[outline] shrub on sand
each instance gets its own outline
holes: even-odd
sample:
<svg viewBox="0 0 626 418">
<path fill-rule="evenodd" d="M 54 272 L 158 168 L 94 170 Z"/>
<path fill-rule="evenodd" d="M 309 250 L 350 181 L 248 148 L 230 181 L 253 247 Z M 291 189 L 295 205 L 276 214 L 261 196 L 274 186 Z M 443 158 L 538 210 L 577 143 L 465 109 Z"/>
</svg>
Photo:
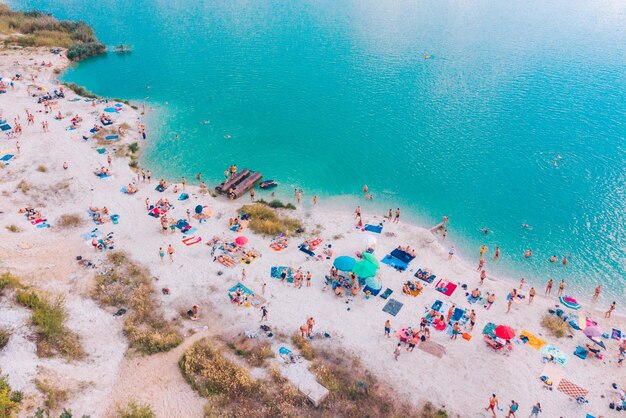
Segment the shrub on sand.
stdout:
<svg viewBox="0 0 626 418">
<path fill-rule="evenodd" d="M 1 350 L 7 345 L 9 341 L 11 336 L 11 333 L 8 328 L 0 327 L 0 350 Z"/>
<path fill-rule="evenodd" d="M 292 342 L 298 349 L 302 357 L 308 360 L 312 360 L 315 356 L 313 349 L 311 345 L 310 340 L 303 338 L 299 333 L 294 333 L 292 337 Z"/>
<path fill-rule="evenodd" d="M 134 401 L 130 401 L 126 407 L 122 407 L 118 408 L 117 413 L 118 418 L 156 418 L 156 416 L 149 405 L 139 405 Z"/>
<path fill-rule="evenodd" d="M 18 226 L 14 224 L 13 224 L 6 226 L 6 229 L 10 232 L 14 233 L 18 233 L 22 231 L 22 229 Z"/>
<path fill-rule="evenodd" d="M 547 314 L 542 317 L 541 325 L 549 331 L 553 335 L 558 338 L 561 338 L 566 336 L 572 334 L 572 329 L 571 325 L 556 315 L 551 315 Z"/>
<path fill-rule="evenodd" d="M 264 341 L 259 341 L 245 337 L 243 337 L 231 342 L 227 343 L 227 346 L 233 350 L 236 355 L 245 359 L 250 366 L 255 367 L 262 367 L 265 363 L 267 359 L 274 357 L 270 342 Z"/>
<path fill-rule="evenodd" d="M 64 214 L 57 220 L 56 225 L 61 228 L 74 228 L 82 226 L 84 223 L 84 219 L 78 214 Z"/>
<path fill-rule="evenodd" d="M 17 277 L 14 276 L 10 273 L 4 273 L 0 275 L 0 296 L 4 296 L 4 289 L 13 289 L 22 287 Z"/>
<path fill-rule="evenodd" d="M 250 217 L 250 227 L 253 232 L 266 235 L 276 235 L 281 233 L 286 235 L 293 233 L 297 230 L 302 229 L 302 225 L 299 220 L 279 215 L 274 209 L 263 204 L 258 203 L 251 205 L 244 205 L 239 209 L 239 213 L 244 213 Z"/>
<path fill-rule="evenodd" d="M 21 393 L 12 391 L 10 387 L 6 376 L 0 374 L 0 417 L 12 417 L 16 415 L 18 411 L 21 400 L 21 396 L 15 396 Z"/>
</svg>

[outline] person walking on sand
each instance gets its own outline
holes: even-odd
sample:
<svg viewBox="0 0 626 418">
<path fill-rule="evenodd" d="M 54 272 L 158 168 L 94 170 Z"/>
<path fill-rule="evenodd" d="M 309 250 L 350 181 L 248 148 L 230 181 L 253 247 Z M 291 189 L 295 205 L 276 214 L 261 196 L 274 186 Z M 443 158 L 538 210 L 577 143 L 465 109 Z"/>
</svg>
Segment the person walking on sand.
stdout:
<svg viewBox="0 0 626 418">
<path fill-rule="evenodd" d="M 151 171 L 149 170 L 147 170 L 146 175 L 147 182 L 150 184 L 151 182 L 151 176 L 152 178 Z"/>
<path fill-rule="evenodd" d="M 498 260 L 500 256 L 500 249 L 497 245 L 495 248 L 495 251 L 494 260 Z"/>
<path fill-rule="evenodd" d="M 400 208 L 397 208 L 395 214 L 394 223 L 398 223 L 400 218 L 400 214 L 401 214 Z"/>
<path fill-rule="evenodd" d="M 491 410 L 493 417 L 494 418 L 496 418 L 495 408 L 498 407 L 499 409 L 499 403 L 497 398 L 495 394 L 492 394 L 492 396 L 489 401 L 489 405 L 486 409 L 485 407 L 485 411 L 487 411 Z"/>
<path fill-rule="evenodd" d="M 159 249 L 159 257 L 162 265 L 164 263 L 164 259 L 165 253 L 162 248 L 161 246 Z"/>
<path fill-rule="evenodd" d="M 593 300 L 593 301 L 597 301 L 600 293 L 601 291 L 601 286 L 599 285 L 597 286 L 596 287 L 594 291 Z"/>
<path fill-rule="evenodd" d="M 395 360 L 398 361 L 398 357 L 400 356 L 401 352 L 401 343 L 398 343 L 393 353 L 394 357 Z"/>
<path fill-rule="evenodd" d="M 559 285 L 559 287 L 557 295 L 558 297 L 562 296 L 563 292 L 565 288 L 565 283 L 564 279 L 562 279 Z"/>
<path fill-rule="evenodd" d="M 245 281 L 246 279 L 246 270 L 244 267 L 242 270 L 242 281 Z"/>
<path fill-rule="evenodd" d="M 480 275 L 480 283 L 478 284 L 483 285 L 483 283 L 486 277 L 486 272 L 483 268 Z"/>
<path fill-rule="evenodd" d="M 605 318 L 610 318 L 613 311 L 614 311 L 616 307 L 616 303 L 617 302 L 613 301 L 608 310 L 605 314 Z"/>
<path fill-rule="evenodd" d="M 479 271 L 483 268 L 485 261 L 485 260 L 482 256 L 479 260 L 479 265 L 478 263 L 477 271 Z"/>
<path fill-rule="evenodd" d="M 533 287 L 531 287 L 529 291 L 529 304 L 532 303 L 533 300 L 535 296 L 536 292 L 535 288 Z"/>
<path fill-rule="evenodd" d="M 522 290 L 524 285 L 526 282 L 525 278 L 523 276 L 520 281 L 519 290 Z"/>
<path fill-rule="evenodd" d="M 513 302 L 513 298 L 510 293 L 509 296 L 507 305 L 507 309 L 506 313 L 509 313 Z"/>
<path fill-rule="evenodd" d="M 267 306 L 262 306 L 261 309 L 262 314 L 261 321 L 267 321 L 268 319 L 268 311 L 266 307 Z"/>
<path fill-rule="evenodd" d="M 262 283 L 262 295 L 265 295 L 266 283 L 264 280 Z"/>
<path fill-rule="evenodd" d="M 513 400 L 512 400 L 510 405 L 509 406 L 509 411 L 506 418 L 516 418 L 515 412 L 519 409 L 519 404 Z"/>
<path fill-rule="evenodd" d="M 185 190 L 185 186 L 187 186 L 187 180 L 184 175 L 180 180 L 180 182 L 183 186 L 183 193 Z"/>
<path fill-rule="evenodd" d="M 171 244 L 169 244 L 168 247 L 167 252 L 169 256 L 171 262 L 173 262 L 173 255 L 175 251 Z"/>
<path fill-rule="evenodd" d="M 361 209 L 360 205 L 358 206 L 357 207 L 355 211 L 356 217 L 356 218 L 360 218 L 361 216 Z"/>
<path fill-rule="evenodd" d="M 317 195 L 313 196 L 313 200 L 312 198 L 313 204 L 314 206 L 317 205 L 318 200 L 318 196 Z"/>
<path fill-rule="evenodd" d="M 384 326 L 384 335 L 390 338 L 391 324 L 390 320 L 387 319 Z"/>
<path fill-rule="evenodd" d="M 545 294 L 550 294 L 552 289 L 553 283 L 553 279 L 549 279 L 545 292 Z"/>
<path fill-rule="evenodd" d="M 538 418 L 539 413 L 543 411 L 542 410 L 540 403 L 539 402 L 533 406 L 529 418 L 536 417 L 534 418 Z"/>
<path fill-rule="evenodd" d="M 315 324 L 315 321 L 313 317 L 309 317 L 307 321 L 307 330 L 309 337 L 312 337 L 313 333 L 313 329 Z"/>
<path fill-rule="evenodd" d="M 251 202 L 254 202 L 255 196 L 255 192 L 254 188 L 251 188 L 250 191 L 250 196 Z"/>
<path fill-rule="evenodd" d="M 308 328 L 306 324 L 303 324 L 300 328 L 301 334 L 301 338 L 307 338 L 307 332 Z"/>
<path fill-rule="evenodd" d="M 146 198 L 145 200 L 146 210 L 150 210 L 150 202 L 149 198 Z"/>
<path fill-rule="evenodd" d="M 449 250 L 448 254 L 449 256 L 448 260 L 452 260 L 453 257 L 455 253 L 455 249 L 454 245 L 452 245 Z"/>
<path fill-rule="evenodd" d="M 107 161 L 109 168 L 112 168 L 112 159 L 110 155 L 107 156 Z"/>
</svg>

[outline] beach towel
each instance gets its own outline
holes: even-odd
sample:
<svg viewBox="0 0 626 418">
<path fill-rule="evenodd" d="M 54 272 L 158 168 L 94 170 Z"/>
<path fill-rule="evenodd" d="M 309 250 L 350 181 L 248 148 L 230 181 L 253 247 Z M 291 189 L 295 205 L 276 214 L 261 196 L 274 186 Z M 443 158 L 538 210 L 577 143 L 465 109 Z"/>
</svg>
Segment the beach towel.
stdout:
<svg viewBox="0 0 626 418">
<path fill-rule="evenodd" d="M 487 323 L 483 329 L 482 334 L 487 335 L 493 337 L 495 336 L 495 331 L 496 325 L 492 323 Z"/>
<path fill-rule="evenodd" d="M 400 339 L 401 342 L 407 343 L 412 334 L 410 328 L 402 328 L 395 333 L 395 336 Z"/>
<path fill-rule="evenodd" d="M 621 340 L 623 334 L 622 333 L 620 330 L 614 328 L 612 329 L 611 338 L 619 341 L 620 340 Z"/>
<path fill-rule="evenodd" d="M 541 351 L 544 354 L 553 356 L 556 362 L 564 366 L 565 366 L 568 361 L 571 357 L 571 356 L 563 352 L 557 348 L 551 345 L 545 345 Z"/>
<path fill-rule="evenodd" d="M 381 262 L 394 268 L 399 271 L 403 271 L 407 269 L 408 265 L 408 264 L 392 256 L 388 255 L 386 255 L 381 261 Z"/>
<path fill-rule="evenodd" d="M 189 197 L 190 196 L 186 193 L 181 193 L 181 194 L 178 198 L 179 201 L 183 201 L 188 199 Z"/>
<path fill-rule="evenodd" d="M 436 286 L 436 290 L 442 293 L 447 296 L 451 296 L 453 294 L 457 287 L 457 285 L 448 281 L 440 280 Z"/>
<path fill-rule="evenodd" d="M 520 338 L 525 338 L 527 344 L 536 350 L 540 350 L 546 343 L 546 341 L 540 338 L 525 330 L 523 330 L 520 334 Z"/>
<path fill-rule="evenodd" d="M 109 108 L 105 108 L 104 111 L 110 113 L 114 113 L 118 111 L 118 109 L 111 107 L 107 107 Z"/>
<path fill-rule="evenodd" d="M 94 238 L 101 236 L 102 234 L 99 229 L 95 229 L 89 232 L 81 234 L 80 237 L 85 241 L 89 241 L 89 245 L 91 243 L 91 239 Z"/>
<path fill-rule="evenodd" d="M 312 257 L 315 257 L 315 253 L 307 248 L 306 246 L 302 245 L 299 248 L 300 251 Z"/>
<path fill-rule="evenodd" d="M 99 154 L 104 154 L 108 151 L 104 148 L 100 148 L 96 150 L 98 153 Z"/>
<path fill-rule="evenodd" d="M 51 226 L 45 222 L 43 222 L 38 224 L 37 223 L 36 228 L 42 229 L 44 228 L 48 228 Z"/>
<path fill-rule="evenodd" d="M 279 266 L 275 267 L 271 267 L 271 277 L 280 280 L 282 271 L 286 269 L 287 271 L 287 282 L 292 283 L 293 281 L 292 271 L 291 268 L 286 267 L 282 266 Z"/>
<path fill-rule="evenodd" d="M 290 350 L 285 347 L 281 346 L 279 349 L 279 354 L 282 354 L 287 355 L 291 353 L 291 350 Z"/>
<path fill-rule="evenodd" d="M 396 316 L 398 312 L 399 312 L 403 305 L 402 303 L 394 299 L 389 299 L 385 306 L 383 307 L 382 311 L 391 314 L 389 315 Z"/>
<path fill-rule="evenodd" d="M 387 288 L 381 295 L 380 293 L 380 297 L 384 299 L 388 299 L 388 298 L 393 292 L 394 291 L 389 288 Z"/>
<path fill-rule="evenodd" d="M 465 312 L 465 310 L 460 308 L 455 308 L 453 315 L 450 322 L 453 323 L 461 320 Z"/>
<path fill-rule="evenodd" d="M 199 237 L 191 236 L 192 237 L 185 238 L 181 240 L 186 246 L 189 246 L 197 244 L 201 242 L 203 238 Z"/>
<path fill-rule="evenodd" d="M 381 233 L 383 228 L 381 225 L 374 225 L 366 224 L 364 227 L 365 231 L 377 233 Z"/>
<path fill-rule="evenodd" d="M 561 379 L 556 389 L 562 392 L 573 398 L 581 397 L 585 398 L 588 394 L 588 390 L 585 389 L 565 379 Z"/>
<path fill-rule="evenodd" d="M 397 248 L 392 251 L 390 255 L 395 258 L 403 262 L 408 265 L 415 257 L 411 255 L 405 251 L 400 250 Z"/>
<path fill-rule="evenodd" d="M 446 354 L 446 350 L 444 346 L 435 342 L 428 340 L 418 343 L 417 348 L 423 351 L 436 357 L 441 358 Z"/>
<path fill-rule="evenodd" d="M 0 161 L 7 161 L 11 160 L 14 156 L 14 154 L 6 154 L 0 158 Z"/>
<path fill-rule="evenodd" d="M 10 125 L 6 124 L 3 125 L 1 125 L 0 128 L 2 131 L 7 131 L 12 129 Z"/>
<path fill-rule="evenodd" d="M 119 223 L 119 214 L 114 214 L 110 217 L 113 224 L 116 225 Z"/>
<path fill-rule="evenodd" d="M 420 269 L 418 269 L 416 273 L 415 272 L 414 277 L 418 278 L 423 281 L 424 281 L 429 284 L 433 282 L 436 277 L 435 275 L 431 275 L 427 276 L 423 273 L 426 273 Z M 419 274 L 422 273 L 421 275 Z"/>
<path fill-rule="evenodd" d="M 436 300 L 431 307 L 431 309 L 435 310 L 435 311 L 439 312 L 442 307 L 443 303 L 442 301 L 438 300 Z"/>
<path fill-rule="evenodd" d="M 573 354 L 583 360 L 584 360 L 587 358 L 588 352 L 585 348 L 581 346 L 577 346 Z"/>
</svg>

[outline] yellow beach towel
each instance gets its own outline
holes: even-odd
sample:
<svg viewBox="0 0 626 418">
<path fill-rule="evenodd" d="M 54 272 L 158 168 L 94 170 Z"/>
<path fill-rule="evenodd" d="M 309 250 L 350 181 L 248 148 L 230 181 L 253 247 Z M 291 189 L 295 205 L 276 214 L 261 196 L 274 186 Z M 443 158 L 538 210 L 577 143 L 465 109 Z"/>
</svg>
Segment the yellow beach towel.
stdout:
<svg viewBox="0 0 626 418">
<path fill-rule="evenodd" d="M 546 344 L 546 341 L 536 336 L 525 330 L 523 330 L 520 335 L 526 337 L 528 340 L 528 345 L 529 345 L 534 348 L 534 349 L 539 350 Z"/>
</svg>

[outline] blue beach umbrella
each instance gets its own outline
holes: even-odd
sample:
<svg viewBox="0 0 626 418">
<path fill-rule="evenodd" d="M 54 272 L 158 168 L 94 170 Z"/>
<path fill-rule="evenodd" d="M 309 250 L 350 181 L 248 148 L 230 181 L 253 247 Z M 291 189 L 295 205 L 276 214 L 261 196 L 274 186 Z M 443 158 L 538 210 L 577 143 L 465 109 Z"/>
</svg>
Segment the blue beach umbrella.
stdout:
<svg viewBox="0 0 626 418">
<path fill-rule="evenodd" d="M 581 306 L 577 303 L 576 299 L 573 298 L 569 296 L 561 296 L 559 300 L 560 300 L 561 304 L 568 308 L 573 310 L 577 310 L 581 308 Z"/>
<path fill-rule="evenodd" d="M 365 286 L 369 288 L 374 290 L 378 290 L 382 288 L 382 284 L 374 277 L 369 277 L 365 279 Z"/>
<path fill-rule="evenodd" d="M 333 263 L 334 267 L 341 271 L 351 271 L 353 268 L 355 264 L 355 259 L 351 257 L 347 256 L 340 256 L 335 259 Z"/>
</svg>

